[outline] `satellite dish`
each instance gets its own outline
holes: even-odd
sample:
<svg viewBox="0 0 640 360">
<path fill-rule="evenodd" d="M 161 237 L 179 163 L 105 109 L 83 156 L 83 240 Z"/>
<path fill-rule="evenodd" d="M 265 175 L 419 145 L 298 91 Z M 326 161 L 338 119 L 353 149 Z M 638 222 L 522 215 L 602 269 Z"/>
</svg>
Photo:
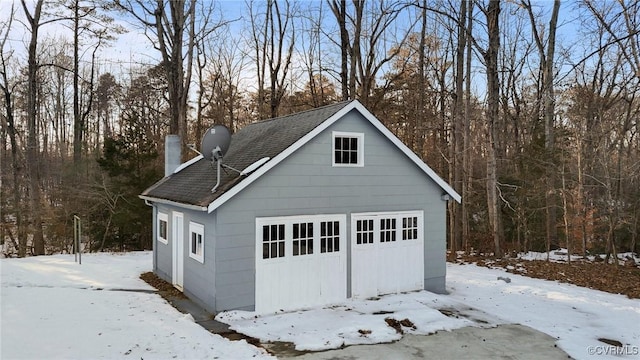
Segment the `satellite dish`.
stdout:
<svg viewBox="0 0 640 360">
<path fill-rule="evenodd" d="M 201 152 L 204 158 L 212 162 L 212 166 L 215 160 L 217 167 L 217 181 L 215 186 L 210 191 L 214 193 L 220 184 L 221 178 L 221 162 L 224 155 L 225 155 L 229 148 L 231 140 L 231 134 L 228 128 L 223 125 L 215 125 L 206 131 L 201 143 Z"/>
<path fill-rule="evenodd" d="M 223 125 L 214 125 L 207 130 L 201 142 L 201 152 L 204 158 L 210 161 L 216 160 L 217 161 L 221 159 L 225 155 L 229 148 L 231 140 L 231 134 L 228 128 Z"/>
<path fill-rule="evenodd" d="M 263 157 L 250 165 L 243 170 L 240 174 L 241 176 L 245 176 L 254 171 L 258 168 L 265 163 L 270 160 L 270 157 Z"/>
</svg>

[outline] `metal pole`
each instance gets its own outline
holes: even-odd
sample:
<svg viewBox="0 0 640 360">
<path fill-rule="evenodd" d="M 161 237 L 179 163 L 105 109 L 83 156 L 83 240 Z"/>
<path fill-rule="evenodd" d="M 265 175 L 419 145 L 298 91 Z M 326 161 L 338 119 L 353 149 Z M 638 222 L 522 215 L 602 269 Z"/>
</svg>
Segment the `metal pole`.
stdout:
<svg viewBox="0 0 640 360">
<path fill-rule="evenodd" d="M 73 246 L 74 258 L 74 262 L 77 262 L 78 260 L 77 249 L 77 217 L 78 216 L 74 215 L 73 222 Z"/>
<path fill-rule="evenodd" d="M 74 215 L 74 257 L 75 261 L 81 264 L 81 222 L 80 218 L 76 215 Z"/>
<path fill-rule="evenodd" d="M 81 257 L 82 253 L 81 242 L 82 235 L 81 226 L 81 221 L 79 217 L 78 218 L 78 245 L 79 253 L 78 258 L 80 266 L 81 264 Z"/>
</svg>

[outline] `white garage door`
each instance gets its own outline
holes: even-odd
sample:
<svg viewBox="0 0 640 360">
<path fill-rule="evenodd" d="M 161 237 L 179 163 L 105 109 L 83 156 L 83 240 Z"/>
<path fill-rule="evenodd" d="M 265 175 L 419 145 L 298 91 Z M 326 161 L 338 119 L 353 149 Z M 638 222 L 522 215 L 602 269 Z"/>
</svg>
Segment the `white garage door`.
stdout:
<svg viewBox="0 0 640 360">
<path fill-rule="evenodd" d="M 376 213 L 368 213 L 352 214 L 351 218 L 352 298 L 365 298 L 385 294 L 424 289 L 424 258 L 423 211 L 412 211 L 410 212 Z"/>
<path fill-rule="evenodd" d="M 313 215 L 284 217 L 256 218 L 256 312 L 261 313 L 295 309 L 340 301 L 346 299 L 346 264 L 347 260 L 346 237 L 346 215 Z"/>
</svg>

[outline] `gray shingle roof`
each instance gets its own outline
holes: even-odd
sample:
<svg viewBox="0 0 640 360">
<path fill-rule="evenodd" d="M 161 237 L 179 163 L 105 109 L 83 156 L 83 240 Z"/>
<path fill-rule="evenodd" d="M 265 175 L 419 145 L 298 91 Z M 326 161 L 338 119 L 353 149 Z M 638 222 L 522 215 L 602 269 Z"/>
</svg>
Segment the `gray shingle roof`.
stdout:
<svg viewBox="0 0 640 360">
<path fill-rule="evenodd" d="M 255 123 L 248 125 L 233 135 L 230 147 L 223 159 L 222 163 L 237 169 L 242 170 L 262 158 L 267 157 L 273 158 L 350 103 L 341 102 L 331 105 L 322 107 L 307 111 Z M 235 171 L 223 168 L 221 176 L 221 182 L 215 193 L 210 192 L 217 180 L 216 169 L 209 160 L 201 159 L 178 172 L 164 178 L 143 192 L 141 196 L 148 198 L 167 200 L 184 204 L 206 207 L 217 198 L 245 179 Z"/>
</svg>

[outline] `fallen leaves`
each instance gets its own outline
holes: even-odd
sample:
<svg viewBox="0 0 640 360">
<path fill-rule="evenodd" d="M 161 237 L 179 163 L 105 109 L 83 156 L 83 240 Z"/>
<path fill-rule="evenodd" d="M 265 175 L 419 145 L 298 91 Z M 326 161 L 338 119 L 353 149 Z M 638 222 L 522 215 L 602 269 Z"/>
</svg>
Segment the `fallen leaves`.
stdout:
<svg viewBox="0 0 640 360">
<path fill-rule="evenodd" d="M 553 280 L 617 294 L 622 294 L 632 298 L 640 298 L 640 269 L 634 266 L 606 264 L 602 262 L 574 261 L 570 263 L 535 260 L 528 261 L 520 259 L 509 258 L 501 259 L 483 258 L 476 255 L 468 257 L 464 256 L 458 258 L 458 262 L 469 263 L 473 262 L 480 266 L 491 268 L 503 268 L 508 272 L 534 278 Z"/>
</svg>

